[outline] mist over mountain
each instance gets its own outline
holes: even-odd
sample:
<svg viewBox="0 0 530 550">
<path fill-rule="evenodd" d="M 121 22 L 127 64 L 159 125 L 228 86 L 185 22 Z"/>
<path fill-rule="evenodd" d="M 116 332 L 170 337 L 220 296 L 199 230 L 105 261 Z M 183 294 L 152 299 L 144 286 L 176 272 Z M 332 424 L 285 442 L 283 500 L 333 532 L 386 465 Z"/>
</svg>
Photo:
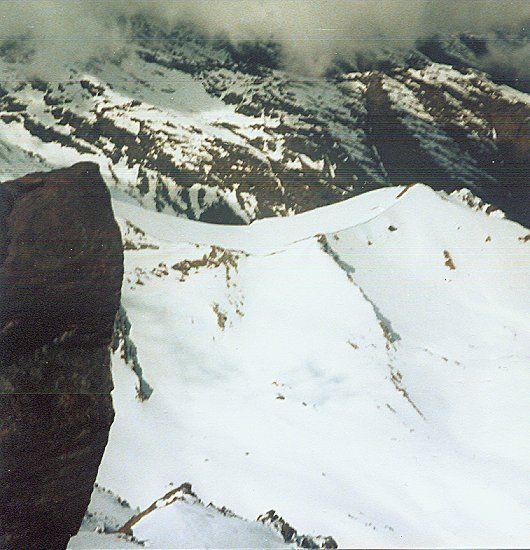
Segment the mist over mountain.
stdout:
<svg viewBox="0 0 530 550">
<path fill-rule="evenodd" d="M 442 37 L 463 35 L 474 46 L 477 57 L 474 66 L 515 81 L 528 79 L 530 5 L 525 0 L 511 0 L 500 3 L 493 0 L 386 0 L 375 2 L 368 0 L 228 0 L 217 3 L 214 10 L 208 0 L 179 1 L 161 0 L 116 0 L 109 2 L 98 0 L 59 2 L 52 0 L 14 0 L 0 4 L 0 19 L 2 23 L 2 49 L 25 56 L 27 70 L 37 75 L 60 73 L 69 62 L 84 62 L 102 54 L 122 56 L 131 49 L 130 43 L 137 35 L 139 18 L 158 30 L 169 32 L 176 27 L 189 24 L 207 40 L 226 40 L 238 47 L 246 43 L 275 43 L 279 49 L 278 62 L 292 72 L 320 76 L 338 63 L 354 63 L 359 56 L 365 65 L 380 62 L 392 52 L 406 52 L 419 43 L 436 49 Z"/>
<path fill-rule="evenodd" d="M 233 2 L 221 2 L 210 26 L 204 4 L 170 3 L 128 4 L 93 2 L 90 14 L 85 4 L 50 3 L 50 12 L 32 3 L 21 5 L 17 25 L 7 26 L 15 38 L 5 40 L 0 51 L 0 70 L 2 74 L 0 140 L 21 154 L 7 154 L 2 169 L 7 178 L 23 175 L 25 168 L 61 167 L 76 161 L 93 161 L 121 188 L 147 206 L 206 221 L 245 224 L 262 217 L 293 214 L 335 202 L 381 186 L 421 182 L 449 192 L 464 187 L 505 211 L 510 218 L 528 224 L 529 109 L 527 94 L 515 92 L 528 86 L 518 67 L 529 46 L 515 16 L 523 16 L 522 3 L 512 4 L 513 12 L 500 23 L 490 2 L 482 4 L 484 18 L 456 16 L 453 32 L 442 34 L 444 14 L 452 17 L 451 5 L 420 2 L 409 19 L 410 4 L 401 13 L 410 33 L 390 28 L 389 20 L 399 15 L 398 3 L 387 1 L 388 13 L 373 13 L 373 3 L 332 3 L 282 4 L 266 2 L 254 11 L 235 10 Z M 479 35 L 456 31 L 465 27 L 485 30 L 496 24 L 506 30 Z M 272 9 L 268 35 L 257 22 L 265 7 Z M 306 16 L 319 5 L 323 8 L 321 20 L 307 21 Z M 490 76 L 480 69 L 496 59 Z M 352 40 L 354 23 L 361 30 L 359 39 Z M 235 15 L 233 29 L 228 29 L 228 14 Z M 16 38 L 15 29 L 32 28 Z M 434 33 L 434 15 L 442 21 Z M 63 15 L 66 22 L 61 26 L 55 20 Z M 288 29 L 293 28 L 292 40 L 286 39 Z M 243 1 L 238 7 L 259 5 Z M 334 35 L 335 43 L 321 38 Z M 302 35 L 300 20 L 308 30 Z M 518 63 L 503 62 L 508 57 Z"/>
</svg>

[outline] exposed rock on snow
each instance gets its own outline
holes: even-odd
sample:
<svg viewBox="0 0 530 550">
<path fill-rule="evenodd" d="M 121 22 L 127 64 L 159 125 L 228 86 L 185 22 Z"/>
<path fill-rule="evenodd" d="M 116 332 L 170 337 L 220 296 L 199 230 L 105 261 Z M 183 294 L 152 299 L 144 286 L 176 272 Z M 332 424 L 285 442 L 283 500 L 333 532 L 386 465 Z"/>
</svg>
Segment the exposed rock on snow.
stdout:
<svg viewBox="0 0 530 550">
<path fill-rule="evenodd" d="M 124 250 L 159 249 L 158 245 L 150 241 L 142 230 L 127 220 L 124 220 L 121 228 L 122 232 Z"/>
<path fill-rule="evenodd" d="M 144 547 L 143 543 L 131 537 L 118 532 L 119 528 L 135 514 L 139 512 L 139 509 L 133 509 L 128 502 L 116 495 L 111 491 L 96 484 L 93 491 L 88 508 L 79 531 L 69 542 L 68 548 L 85 549 L 136 548 Z"/>
<path fill-rule="evenodd" d="M 185 483 L 177 488 L 173 488 L 160 498 L 143 510 L 131 508 L 128 502 L 116 495 L 111 491 L 96 484 L 89 506 L 79 533 L 71 539 L 68 548 L 72 549 L 137 548 L 141 547 L 174 549 L 180 548 L 294 548 L 295 539 L 288 545 L 277 532 L 277 527 L 265 519 L 256 521 L 248 521 L 235 514 L 226 507 L 219 507 L 212 504 L 205 505 L 193 491 L 190 483 Z M 304 543 L 306 548 L 334 548 L 337 546 L 313 546 L 318 542 L 331 544 L 329 537 L 306 538 L 298 537 Z M 141 541 L 135 534 L 140 534 L 144 537 Z"/>
<path fill-rule="evenodd" d="M 469 189 L 464 188 L 459 190 L 454 191 L 450 194 L 450 198 L 454 200 L 458 200 L 475 210 L 480 211 L 493 216 L 503 218 L 505 217 L 505 213 L 496 206 L 486 203 L 472 193 Z"/>
<path fill-rule="evenodd" d="M 72 534 L 77 532 L 87 506 L 113 418 L 111 396 L 112 384 L 109 347 L 115 314 L 118 307 L 123 270 L 123 255 L 119 229 L 114 219 L 109 194 L 96 165 L 85 163 L 47 173 L 35 173 L 13 181 L 0 184 L 0 388 L 2 395 L 0 402 L 0 546 L 5 549 L 64 548 Z"/>
<path fill-rule="evenodd" d="M 315 536 L 299 535 L 295 529 L 285 521 L 282 517 L 278 516 L 273 509 L 268 512 L 259 516 L 256 520 L 272 527 L 281 534 L 285 542 L 296 544 L 297 547 L 314 549 L 325 548 L 339 548 L 336 542 L 331 536 Z"/>
<path fill-rule="evenodd" d="M 119 351 L 121 357 L 125 363 L 129 365 L 138 378 L 137 387 L 137 397 L 142 401 L 149 399 L 153 391 L 151 387 L 143 377 L 143 372 L 139 361 L 137 348 L 130 336 L 131 325 L 124 307 L 121 304 L 116 315 L 112 345 L 113 352 Z"/>
<path fill-rule="evenodd" d="M 172 489 L 145 509 L 131 517 L 118 531 L 124 534 L 144 540 L 147 546 L 159 548 L 289 548 L 274 531 L 258 522 L 249 522 L 225 508 L 219 508 L 212 504 L 206 506 L 193 491 L 190 483 L 184 483 L 180 487 Z"/>
</svg>

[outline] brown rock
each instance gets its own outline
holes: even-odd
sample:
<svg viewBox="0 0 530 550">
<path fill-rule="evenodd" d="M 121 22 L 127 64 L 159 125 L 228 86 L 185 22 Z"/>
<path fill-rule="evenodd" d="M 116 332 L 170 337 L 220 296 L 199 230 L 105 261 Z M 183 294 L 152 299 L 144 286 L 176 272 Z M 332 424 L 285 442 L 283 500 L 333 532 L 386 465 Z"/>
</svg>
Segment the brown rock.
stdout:
<svg viewBox="0 0 530 550">
<path fill-rule="evenodd" d="M 34 174 L 0 185 L 0 549 L 65 548 L 71 535 L 77 532 L 87 506 L 113 418 L 109 348 L 114 318 L 119 304 L 123 265 L 121 237 L 113 215 L 109 193 L 95 164 L 79 163 L 70 168 Z"/>
</svg>

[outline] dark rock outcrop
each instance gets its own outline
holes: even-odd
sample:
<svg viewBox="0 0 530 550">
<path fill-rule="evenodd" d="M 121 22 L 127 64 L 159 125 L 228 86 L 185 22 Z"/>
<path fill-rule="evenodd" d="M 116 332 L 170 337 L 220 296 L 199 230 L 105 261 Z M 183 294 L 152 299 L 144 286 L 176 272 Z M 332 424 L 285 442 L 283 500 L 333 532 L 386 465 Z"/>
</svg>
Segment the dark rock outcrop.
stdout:
<svg viewBox="0 0 530 550">
<path fill-rule="evenodd" d="M 137 387 L 136 385 L 137 398 L 141 401 L 147 401 L 151 396 L 153 392 L 153 388 L 149 384 L 143 377 L 143 370 L 139 362 L 137 348 L 130 336 L 131 323 L 128 318 L 127 313 L 123 305 L 120 305 L 115 321 L 112 345 L 112 351 L 120 350 L 120 354 L 125 363 L 130 366 L 137 378 Z"/>
<path fill-rule="evenodd" d="M 273 510 L 270 510 L 266 513 L 258 516 L 257 521 L 269 526 L 278 532 L 283 538 L 285 542 L 295 544 L 298 548 L 319 549 L 331 549 L 338 548 L 337 542 L 330 536 L 322 536 L 302 535 L 298 534 L 297 530 L 288 523 Z"/>
<path fill-rule="evenodd" d="M 118 308 L 123 270 L 123 256 L 120 232 L 113 216 L 109 193 L 95 163 L 79 163 L 70 168 L 34 174 L 0 185 L 0 549 L 65 548 L 71 535 L 77 532 L 87 506 L 113 418 L 109 348 L 115 315 Z"/>
</svg>

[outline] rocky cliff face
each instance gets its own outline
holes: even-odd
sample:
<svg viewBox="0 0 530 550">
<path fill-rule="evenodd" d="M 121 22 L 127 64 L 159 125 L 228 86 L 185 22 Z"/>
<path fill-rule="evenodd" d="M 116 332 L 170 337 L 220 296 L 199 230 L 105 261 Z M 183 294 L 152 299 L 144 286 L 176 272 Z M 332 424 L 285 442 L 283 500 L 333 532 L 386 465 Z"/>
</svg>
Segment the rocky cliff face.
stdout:
<svg viewBox="0 0 530 550">
<path fill-rule="evenodd" d="M 115 314 L 119 304 L 123 265 L 121 237 L 113 215 L 109 194 L 96 164 L 80 163 L 70 168 L 30 175 L 0 185 L 0 548 L 62 548 L 77 531 L 88 503 L 113 418 L 109 346 Z"/>
</svg>

